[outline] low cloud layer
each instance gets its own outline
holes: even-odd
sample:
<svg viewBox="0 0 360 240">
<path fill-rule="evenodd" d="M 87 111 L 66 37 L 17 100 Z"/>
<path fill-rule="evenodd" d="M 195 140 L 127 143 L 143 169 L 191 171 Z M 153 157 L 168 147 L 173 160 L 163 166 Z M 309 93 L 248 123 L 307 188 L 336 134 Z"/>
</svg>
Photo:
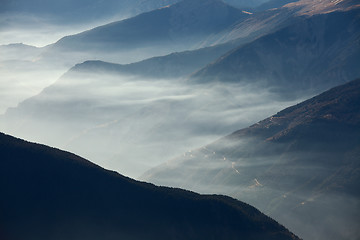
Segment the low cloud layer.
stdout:
<svg viewBox="0 0 360 240">
<path fill-rule="evenodd" d="M 116 75 L 102 74 L 77 74 L 62 78 L 37 96 L 20 104 L 18 108 L 10 109 L 5 116 L 6 129 L 9 133 L 31 140 L 48 144 L 66 149 L 86 157 L 104 167 L 116 170 L 123 174 L 133 177 L 138 177 L 146 170 L 179 155 L 188 150 L 202 146 L 236 130 L 248 126 L 261 119 L 268 116 L 293 103 L 277 100 L 275 95 L 265 90 L 261 90 L 252 86 L 233 85 L 190 85 L 180 79 L 157 80 L 153 79 L 140 79 Z M 21 125 L 16 124 L 21 118 Z"/>
</svg>

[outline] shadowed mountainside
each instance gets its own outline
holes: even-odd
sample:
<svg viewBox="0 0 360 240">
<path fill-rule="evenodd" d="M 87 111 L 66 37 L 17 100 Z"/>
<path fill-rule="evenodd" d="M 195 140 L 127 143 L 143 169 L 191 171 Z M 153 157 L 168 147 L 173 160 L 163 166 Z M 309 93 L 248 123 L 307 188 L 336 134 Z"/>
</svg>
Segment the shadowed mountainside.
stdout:
<svg viewBox="0 0 360 240">
<path fill-rule="evenodd" d="M 213 81 L 228 82 L 256 82 L 286 94 L 291 91 L 292 96 L 297 91 L 313 89 L 319 91 L 356 78 L 360 76 L 360 71 L 358 65 L 360 61 L 360 34 L 358 30 L 360 26 L 360 9 L 316 15 L 302 20 L 239 48 L 232 51 L 193 75 L 190 81 L 199 82 L 209 82 Z"/>
<path fill-rule="evenodd" d="M 359 36 L 357 29 L 359 23 L 358 12 L 344 12 L 313 17 L 295 17 L 303 11 L 297 7 L 283 7 L 278 9 L 252 14 L 227 29 L 223 29 L 219 35 L 220 42 L 228 41 L 227 43 L 189 51 L 172 53 L 164 56 L 160 56 L 129 64 L 112 64 L 100 61 L 87 61 L 74 67 L 72 71 L 113 73 L 161 78 L 183 77 L 192 73 L 209 64 L 209 65 L 192 76 L 193 80 L 202 82 L 217 81 L 227 82 L 256 80 L 257 81 L 266 81 L 270 87 L 287 89 L 295 84 L 301 89 L 322 86 L 324 81 L 317 79 L 319 71 L 327 72 L 330 77 L 341 76 L 343 80 L 352 79 L 358 75 L 356 61 L 359 56 L 357 44 Z M 282 27 L 284 28 L 274 33 L 266 35 L 266 34 Z M 325 87 L 334 86 L 333 82 L 327 83 Z M 216 41 L 216 34 L 209 38 Z M 264 35 L 265 36 L 256 41 L 251 42 Z M 338 22 L 335 28 L 333 22 Z M 349 52 L 350 47 L 355 51 Z M 315 66 L 311 61 L 318 63 Z M 185 9 L 190 8 L 189 3 Z M 341 57 L 343 61 L 339 64 Z M 314 79 L 309 83 L 310 78 Z"/>
<path fill-rule="evenodd" d="M 236 43 L 228 43 L 210 47 L 203 48 L 191 51 L 178 52 L 172 53 L 168 55 L 149 58 L 142 61 L 128 64 L 118 64 L 99 61 L 88 61 L 76 65 L 66 73 L 66 77 L 71 77 L 71 74 L 86 74 L 93 75 L 94 73 L 101 74 L 113 74 L 134 76 L 141 77 L 140 79 L 154 78 L 167 79 L 185 77 L 200 69 L 221 56 L 234 47 Z"/>
<path fill-rule="evenodd" d="M 114 172 L 106 170 L 88 161 L 70 153 L 42 145 L 31 143 L 0 133 L 0 188 L 2 195 L 0 202 L 0 237 L 5 240 L 36 239 L 107 239 L 249 239 L 298 239 L 284 228 L 254 208 L 248 205 L 225 196 L 209 195 L 202 195 L 179 189 L 172 189 L 135 181 Z"/>
</svg>

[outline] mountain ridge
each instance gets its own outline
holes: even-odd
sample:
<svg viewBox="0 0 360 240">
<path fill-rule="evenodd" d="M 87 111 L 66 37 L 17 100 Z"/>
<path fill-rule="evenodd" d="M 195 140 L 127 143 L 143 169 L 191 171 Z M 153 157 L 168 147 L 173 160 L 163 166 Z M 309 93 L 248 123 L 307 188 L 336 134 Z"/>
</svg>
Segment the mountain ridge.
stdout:
<svg viewBox="0 0 360 240">
<path fill-rule="evenodd" d="M 299 90 L 320 89 L 320 93 L 325 89 L 359 77 L 360 73 L 355 63 L 360 59 L 360 49 L 358 44 L 360 37 L 359 33 L 356 29 L 360 24 L 360 8 L 346 12 L 337 12 L 306 18 L 291 25 L 231 51 L 217 60 L 192 75 L 189 81 L 202 83 L 214 81 L 225 82 L 255 82 L 265 87 L 269 87 L 285 94 L 296 86 Z"/>
<path fill-rule="evenodd" d="M 176 44 L 180 44 L 189 34 L 193 40 L 197 39 L 196 35 L 209 34 L 215 32 L 224 25 L 228 25 L 245 15 L 241 11 L 227 5 L 221 1 L 217 0 L 206 0 L 202 1 L 182 1 L 166 7 L 149 12 L 141 14 L 135 17 L 121 21 L 115 22 L 86 31 L 77 35 L 69 36 L 59 40 L 55 45 L 65 49 L 69 47 L 73 48 L 77 46 L 78 50 L 87 48 L 92 46 L 96 47 L 96 42 L 111 44 L 115 47 L 126 48 L 130 46 L 142 47 L 149 43 L 153 44 L 158 43 L 161 45 L 165 43 L 169 44 L 173 41 L 176 42 L 179 36 L 182 40 Z M 213 17 L 211 21 L 215 23 L 210 25 L 209 19 L 203 16 L 210 13 Z M 121 35 L 108 35 L 110 31 L 111 33 L 121 32 Z M 78 39 L 81 40 L 81 44 L 74 45 Z M 138 31 L 132 31 L 135 27 Z M 191 15 L 191 19 L 187 18 Z"/>
</svg>

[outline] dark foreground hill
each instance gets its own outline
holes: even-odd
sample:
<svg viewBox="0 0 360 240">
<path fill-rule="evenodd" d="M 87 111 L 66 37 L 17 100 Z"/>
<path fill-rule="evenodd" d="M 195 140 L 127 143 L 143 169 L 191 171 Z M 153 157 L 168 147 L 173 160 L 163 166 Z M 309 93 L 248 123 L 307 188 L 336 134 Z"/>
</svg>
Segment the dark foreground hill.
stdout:
<svg viewBox="0 0 360 240">
<path fill-rule="evenodd" d="M 28 142 L 0 133 L 0 189 L 2 196 L 0 200 L 0 236 L 1 240 L 34 239 L 39 240 L 78 239 L 225 239 L 299 239 L 283 227 L 251 206 L 225 196 L 207 195 L 201 195 L 184 190 L 159 187 L 149 184 L 135 181 L 119 174 L 102 168 L 73 154 L 37 144 Z"/>
<path fill-rule="evenodd" d="M 305 239 L 359 239 L 360 181 L 360 78 L 341 86 L 332 89 L 322 94 L 280 112 L 247 128 L 238 131 L 200 149 L 188 152 L 177 159 L 147 172 L 143 177 L 147 181 L 201 191 L 227 194 L 242 199 L 258 208 L 281 222 L 286 222 L 296 234 Z"/>
</svg>

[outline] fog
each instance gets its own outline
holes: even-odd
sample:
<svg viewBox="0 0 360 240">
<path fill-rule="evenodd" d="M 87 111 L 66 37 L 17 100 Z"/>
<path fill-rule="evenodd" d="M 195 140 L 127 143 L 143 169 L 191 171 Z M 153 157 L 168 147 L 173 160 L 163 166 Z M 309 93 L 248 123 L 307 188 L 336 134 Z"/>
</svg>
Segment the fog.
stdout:
<svg viewBox="0 0 360 240">
<path fill-rule="evenodd" d="M 181 79 L 140 79 L 134 76 L 111 75 L 104 73 L 74 73 L 70 72 L 39 94 L 19 104 L 17 108 L 9 109 L 3 118 L 4 131 L 19 137 L 61 148 L 78 154 L 106 168 L 112 169 L 129 176 L 136 178 L 148 169 L 168 160 L 190 149 L 201 146 L 235 130 L 249 125 L 293 103 L 279 99 L 272 93 L 266 90 L 262 90 L 250 85 L 241 85 L 237 84 L 227 85 L 218 84 L 200 85 L 192 85 Z"/>
<path fill-rule="evenodd" d="M 0 30 L 0 40 L 6 41 L 7 34 L 20 39 L 25 39 L 28 41 L 18 41 L 15 39 L 8 39 L 16 42 L 12 44 L 0 45 L 0 99 L 2 100 L 0 104 L 0 114 L 4 113 L 8 107 L 16 107 L 18 103 L 28 98 L 39 94 L 42 90 L 55 82 L 75 64 L 90 59 L 98 59 L 97 56 L 103 56 L 102 59 L 114 61 L 115 62 L 128 63 L 146 58 L 155 54 L 156 50 L 152 49 L 147 53 L 139 49 L 134 50 L 127 53 L 123 52 L 122 54 L 105 52 L 87 52 L 77 53 L 73 52 L 65 53 L 56 50 L 52 50 L 52 45 L 41 47 L 36 47 L 32 45 L 42 45 L 42 43 L 35 41 L 42 41 L 42 37 L 38 36 L 35 29 L 35 33 L 32 28 L 28 28 L 24 29 Z M 47 44 L 51 42 L 53 38 L 57 38 L 58 34 L 64 34 L 61 30 L 59 31 L 57 27 L 51 28 L 56 34 L 46 31 L 44 27 L 38 28 L 44 32 L 44 40 Z M 30 37 L 27 36 L 27 30 L 29 35 Z M 74 29 L 71 31 L 78 31 Z"/>
<path fill-rule="evenodd" d="M 121 20 L 125 18 L 125 16 L 118 16 L 107 19 L 103 19 L 82 23 L 64 24 L 52 22 L 48 17 L 25 13 L 2 13 L 0 16 L 0 22 L 2 23 L 0 27 L 0 45 L 3 45 L 15 43 L 21 43 L 38 47 L 43 47 L 53 43 L 65 36 L 75 34 L 102 25 L 109 23 L 116 20 Z"/>
<path fill-rule="evenodd" d="M 60 63 L 61 64 L 53 64 L 50 62 L 40 62 L 40 56 L 45 49 L 21 44 L 12 44 L 10 45 L 4 45 L 0 46 L 0 89 L 1 87 L 0 96 L 1 100 L 0 107 L 0 114 L 4 113 L 8 107 L 16 107 L 18 103 L 41 92 L 46 87 L 53 83 L 66 71 L 66 67 Z"/>
<path fill-rule="evenodd" d="M 77 33 L 109 22 L 112 19 L 105 19 L 91 22 L 83 23 L 66 24 L 56 23 L 51 20 L 52 16 L 47 16 L 43 15 L 39 16 L 29 13 L 22 13 L 2 11 L 0 14 L 0 22 L 2 23 L 0 27 L 0 92 L 0 113 L 4 113 L 8 107 L 14 107 L 20 102 L 39 93 L 46 87 L 53 83 L 72 66 L 73 62 L 68 59 L 55 59 L 55 61 L 51 61 L 42 55 L 49 49 L 49 44 L 52 44 L 64 36 Z"/>
<path fill-rule="evenodd" d="M 97 40 L 97 35 L 90 39 L 87 46 L 80 37 L 58 45 L 53 44 L 64 36 L 78 33 L 113 20 L 116 16 L 87 23 L 59 24 L 34 15 L 0 14 L 0 44 L 23 43 L 0 46 L 0 131 L 17 137 L 69 151 L 79 155 L 103 167 L 136 179 L 151 181 L 156 184 L 180 187 L 203 193 L 226 194 L 253 205 L 305 239 L 352 239 L 359 236 L 358 227 L 359 218 L 356 214 L 359 210 L 358 198 L 344 192 L 327 191 L 333 176 L 331 166 L 325 168 L 319 160 L 337 158 L 330 153 L 298 152 L 285 155 L 280 151 L 294 147 L 280 144 L 270 146 L 255 137 L 225 142 L 223 137 L 235 131 L 249 126 L 311 96 L 302 91 L 299 98 L 289 91 L 286 98 L 273 90 L 256 84 L 258 79 L 252 79 L 243 83 L 207 83 L 206 78 L 201 85 L 189 81 L 189 73 L 170 78 L 172 69 L 197 61 L 223 54 L 221 49 L 215 54 L 213 50 L 205 50 L 205 54 L 192 53 L 187 58 L 179 53 L 176 57 L 134 64 L 127 74 L 122 73 L 119 66 L 112 70 L 96 66 L 96 61 L 83 69 L 72 67 L 87 60 L 100 60 L 123 64 L 132 63 L 152 57 L 209 45 L 201 36 L 191 36 L 169 41 L 141 42 L 147 35 L 141 35 L 139 48 L 133 38 L 117 45 L 117 40 L 104 43 Z M 148 69 L 159 70 L 159 79 L 144 75 Z M 109 38 L 121 35 L 110 31 Z M 300 164 L 295 164 L 298 159 L 306 159 Z"/>
</svg>

